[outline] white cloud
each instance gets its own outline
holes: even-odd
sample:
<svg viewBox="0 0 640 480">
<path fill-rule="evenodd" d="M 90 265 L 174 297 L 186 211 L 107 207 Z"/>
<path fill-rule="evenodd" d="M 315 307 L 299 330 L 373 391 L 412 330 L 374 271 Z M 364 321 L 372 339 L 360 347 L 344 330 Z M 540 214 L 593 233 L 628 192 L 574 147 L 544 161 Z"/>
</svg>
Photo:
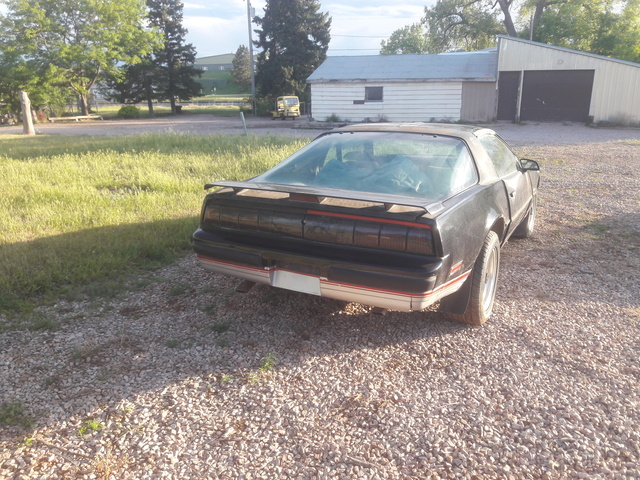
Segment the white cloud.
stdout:
<svg viewBox="0 0 640 480">
<path fill-rule="evenodd" d="M 183 3 L 184 10 L 185 9 L 207 9 L 208 11 L 208 7 L 204 5 L 200 4 L 190 3 Z"/>
<path fill-rule="evenodd" d="M 186 41 L 193 44 L 196 48 L 198 57 L 222 54 L 227 53 L 235 53 L 237 49 L 240 45 L 249 46 L 247 19 L 246 15 L 228 19 L 224 19 L 215 17 L 183 17 L 183 24 L 188 30 Z"/>
</svg>

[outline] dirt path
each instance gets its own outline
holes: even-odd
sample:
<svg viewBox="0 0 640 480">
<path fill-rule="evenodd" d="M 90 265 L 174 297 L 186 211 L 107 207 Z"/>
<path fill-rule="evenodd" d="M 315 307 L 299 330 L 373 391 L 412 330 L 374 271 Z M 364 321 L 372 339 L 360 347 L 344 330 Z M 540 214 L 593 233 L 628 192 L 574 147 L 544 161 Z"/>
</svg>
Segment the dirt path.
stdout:
<svg viewBox="0 0 640 480">
<path fill-rule="evenodd" d="M 223 133 L 236 134 L 244 134 L 244 129 L 241 116 L 227 117 L 222 117 L 206 114 L 185 115 L 161 117 L 150 119 L 112 120 L 96 120 L 76 122 L 67 122 L 45 123 L 36 125 L 36 133 L 49 134 L 78 135 L 124 135 L 144 133 L 176 133 L 207 135 Z M 292 127 L 306 122 L 306 120 L 275 120 L 246 116 L 245 120 L 248 133 L 258 134 L 302 136 L 315 136 L 316 132 Z M 21 134 L 23 130 L 21 125 L 0 127 L 0 134 Z"/>
<path fill-rule="evenodd" d="M 61 122 L 40 124 L 36 126 L 36 132 L 43 134 L 80 135 L 124 135 L 146 133 L 177 133 L 202 135 L 227 134 L 244 134 L 244 126 L 240 116 L 222 117 L 206 114 L 185 114 L 177 116 L 169 116 L 150 119 L 122 120 L 100 120 L 77 122 Z M 640 139 L 640 129 L 612 128 L 592 128 L 584 125 L 555 123 L 551 124 L 517 124 L 501 122 L 485 125 L 496 131 L 515 148 L 521 145 L 580 145 L 587 140 L 591 142 L 605 142 Z M 297 136 L 313 138 L 321 133 L 322 129 L 310 128 L 313 124 L 306 118 L 295 120 L 272 120 L 268 118 L 257 118 L 247 115 L 245 121 L 248 134 L 258 135 Z M 22 134 L 22 126 L 0 126 L 0 134 Z"/>
</svg>

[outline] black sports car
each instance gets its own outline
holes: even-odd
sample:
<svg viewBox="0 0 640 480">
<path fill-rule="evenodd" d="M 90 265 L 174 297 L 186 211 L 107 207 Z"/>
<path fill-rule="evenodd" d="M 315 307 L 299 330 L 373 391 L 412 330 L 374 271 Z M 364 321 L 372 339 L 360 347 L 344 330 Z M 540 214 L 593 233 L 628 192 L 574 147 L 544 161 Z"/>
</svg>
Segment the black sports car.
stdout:
<svg viewBox="0 0 640 480">
<path fill-rule="evenodd" d="M 491 315 L 498 278 L 501 246 L 511 237 L 529 237 L 534 227 L 540 166 L 533 160 L 519 159 L 496 133 L 489 129 L 467 126 L 427 124 L 360 124 L 322 133 L 313 142 L 261 175 L 243 182 L 217 182 L 204 187 L 223 187 L 205 196 L 199 229 L 193 235 L 194 248 L 201 265 L 207 270 L 295 291 L 402 311 L 420 310 L 440 300 L 439 309 L 458 321 L 480 326 Z"/>
</svg>

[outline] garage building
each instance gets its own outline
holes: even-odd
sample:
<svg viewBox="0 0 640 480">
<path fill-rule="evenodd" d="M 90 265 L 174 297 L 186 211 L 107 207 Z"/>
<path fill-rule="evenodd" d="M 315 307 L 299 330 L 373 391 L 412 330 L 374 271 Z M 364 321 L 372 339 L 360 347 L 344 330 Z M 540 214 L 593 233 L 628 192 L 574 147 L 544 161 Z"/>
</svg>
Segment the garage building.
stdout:
<svg viewBox="0 0 640 480">
<path fill-rule="evenodd" d="M 640 64 L 500 35 L 498 46 L 498 92 L 497 119 L 517 121 L 546 121 L 607 122 L 631 125 L 640 124 Z"/>
<path fill-rule="evenodd" d="M 498 48 L 478 52 L 420 55 L 409 55 L 329 57 L 308 79 L 311 91 L 312 117 L 321 121 L 331 118 L 353 121 L 453 121 L 484 122 L 496 120 L 521 121 L 548 121 L 607 122 L 625 125 L 640 125 L 640 64 L 507 36 L 498 36 Z"/>
</svg>

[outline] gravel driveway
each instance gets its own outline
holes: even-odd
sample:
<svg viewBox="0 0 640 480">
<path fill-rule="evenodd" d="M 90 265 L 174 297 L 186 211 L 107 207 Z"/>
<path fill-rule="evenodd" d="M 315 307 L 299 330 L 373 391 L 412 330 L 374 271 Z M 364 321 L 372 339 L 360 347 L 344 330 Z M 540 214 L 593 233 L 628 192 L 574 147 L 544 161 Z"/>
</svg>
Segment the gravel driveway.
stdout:
<svg viewBox="0 0 640 480">
<path fill-rule="evenodd" d="M 0 403 L 21 404 L 35 420 L 35 427 L 4 426 L 0 434 L 0 478 L 223 479 L 439 479 L 640 478 L 640 130 L 589 129 L 579 125 L 493 125 L 522 155 L 539 160 L 544 168 L 537 229 L 532 239 L 512 241 L 505 247 L 494 315 L 483 328 L 453 324 L 435 312 L 373 314 L 368 307 L 258 286 L 244 294 L 234 291 L 238 281 L 199 270 L 192 256 L 157 272 L 130 281 L 130 293 L 114 299 L 71 303 L 63 302 L 39 312 L 43 319 L 58 324 L 58 329 L 7 332 L 0 335 Z M 277 126 L 278 134 L 316 134 Z"/>
</svg>

